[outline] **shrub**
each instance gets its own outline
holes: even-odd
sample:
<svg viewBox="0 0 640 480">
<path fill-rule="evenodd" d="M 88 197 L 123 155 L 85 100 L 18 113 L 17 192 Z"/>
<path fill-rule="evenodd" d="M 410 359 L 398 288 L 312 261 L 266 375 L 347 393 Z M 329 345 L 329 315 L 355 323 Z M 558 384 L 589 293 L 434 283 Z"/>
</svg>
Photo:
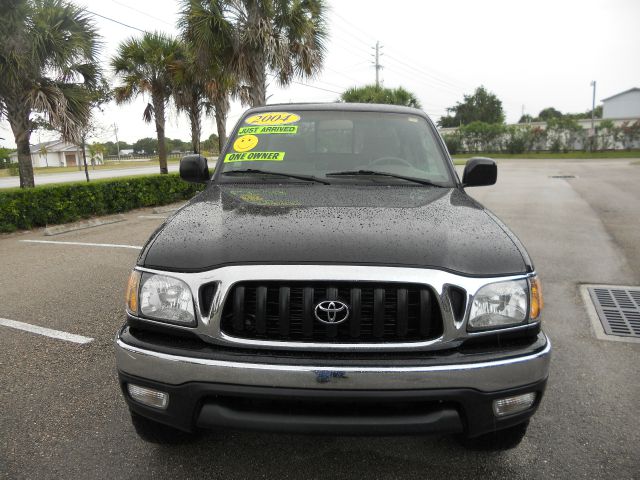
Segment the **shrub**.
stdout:
<svg viewBox="0 0 640 480">
<path fill-rule="evenodd" d="M 507 127 L 505 144 L 504 144 L 506 152 L 512 154 L 520 154 L 531 149 L 532 139 L 531 129 L 526 126 L 521 127 L 511 126 L 512 127 Z"/>
<path fill-rule="evenodd" d="M 18 176 L 19 174 L 19 167 L 18 163 L 9 163 L 7 167 L 8 171 L 10 176 Z"/>
<path fill-rule="evenodd" d="M 29 189 L 14 189 L 0 190 L 0 232 L 10 232 L 16 230 L 69 222 L 93 216 L 125 212 L 132 209 L 166 204 L 190 198 L 205 186 L 183 182 L 177 174 L 131 177 L 85 182 L 41 186 Z"/>
<path fill-rule="evenodd" d="M 462 141 L 460 135 L 456 133 L 452 133 L 448 134 L 444 134 L 442 137 L 446 145 L 450 155 L 454 155 L 462 151 Z"/>
<path fill-rule="evenodd" d="M 492 124 L 476 121 L 462 126 L 459 130 L 460 134 L 467 149 L 474 152 L 483 152 L 500 151 L 501 138 L 505 132 L 505 125 L 497 123 Z"/>
</svg>

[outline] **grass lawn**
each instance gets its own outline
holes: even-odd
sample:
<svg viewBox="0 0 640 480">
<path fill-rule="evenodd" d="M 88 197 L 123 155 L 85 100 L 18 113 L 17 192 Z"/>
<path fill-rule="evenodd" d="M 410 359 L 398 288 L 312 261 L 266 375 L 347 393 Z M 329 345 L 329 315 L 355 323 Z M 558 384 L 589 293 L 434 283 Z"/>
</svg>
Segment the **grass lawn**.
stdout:
<svg viewBox="0 0 640 480">
<path fill-rule="evenodd" d="M 640 158 L 640 150 L 627 150 L 614 151 L 594 152 L 576 151 L 564 153 L 540 152 L 533 152 L 521 154 L 495 153 L 475 153 L 459 154 L 453 155 L 454 160 L 465 160 L 474 157 L 480 156 L 498 159 L 502 158 L 513 159 L 609 159 L 632 158 L 636 159 Z"/>
<path fill-rule="evenodd" d="M 156 160 L 129 162 L 109 162 L 105 165 L 98 165 L 94 167 L 89 166 L 89 171 L 98 170 L 109 170 L 118 169 L 137 168 L 149 166 L 159 166 L 159 160 Z M 84 166 L 79 171 L 77 166 L 70 166 L 66 167 L 40 167 L 34 168 L 34 175 L 41 175 L 80 171 L 84 171 Z M 0 177 L 5 177 L 9 176 L 9 169 L 0 169 Z M 174 164 L 179 162 L 179 159 L 169 159 L 167 164 Z"/>
</svg>

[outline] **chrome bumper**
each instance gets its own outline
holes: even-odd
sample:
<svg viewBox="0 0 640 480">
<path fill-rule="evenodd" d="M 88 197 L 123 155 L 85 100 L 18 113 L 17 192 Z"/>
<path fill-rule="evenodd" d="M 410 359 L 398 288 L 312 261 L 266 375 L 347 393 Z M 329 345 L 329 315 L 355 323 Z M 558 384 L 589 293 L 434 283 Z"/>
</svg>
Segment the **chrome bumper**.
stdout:
<svg viewBox="0 0 640 480">
<path fill-rule="evenodd" d="M 166 384 L 175 385 L 191 382 L 207 382 L 246 386 L 355 390 L 394 390 L 468 388 L 484 392 L 491 392 L 535 383 L 547 379 L 550 360 L 551 345 L 548 339 L 542 350 L 502 360 L 451 364 L 447 365 L 424 365 L 393 367 L 335 367 L 294 365 L 295 358 L 290 365 L 236 362 L 196 358 L 165 354 L 132 346 L 126 343 L 118 336 L 116 340 L 116 357 L 118 370 L 133 376 Z"/>
</svg>

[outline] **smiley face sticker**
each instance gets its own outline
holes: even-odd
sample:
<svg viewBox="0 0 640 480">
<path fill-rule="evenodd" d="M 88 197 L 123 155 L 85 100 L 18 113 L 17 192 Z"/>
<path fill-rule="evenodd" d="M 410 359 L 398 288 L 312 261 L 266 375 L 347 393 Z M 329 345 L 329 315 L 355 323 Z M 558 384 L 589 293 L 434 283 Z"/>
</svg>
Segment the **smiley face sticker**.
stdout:
<svg viewBox="0 0 640 480">
<path fill-rule="evenodd" d="M 237 138 L 234 143 L 233 147 L 236 152 L 247 152 L 253 149 L 257 146 L 259 140 L 257 136 L 253 135 L 244 135 Z"/>
</svg>

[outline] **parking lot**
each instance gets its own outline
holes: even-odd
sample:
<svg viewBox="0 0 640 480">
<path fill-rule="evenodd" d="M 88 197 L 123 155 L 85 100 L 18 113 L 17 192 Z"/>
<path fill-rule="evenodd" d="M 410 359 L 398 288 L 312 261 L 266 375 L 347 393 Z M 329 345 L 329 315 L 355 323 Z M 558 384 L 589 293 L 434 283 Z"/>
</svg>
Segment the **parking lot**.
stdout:
<svg viewBox="0 0 640 480">
<path fill-rule="evenodd" d="M 88 337 L 61 339 L 0 325 L 0 476 L 7 478 L 362 478 L 638 478 L 640 470 L 640 343 L 598 340 L 580 292 L 580 284 L 640 285 L 640 162 L 627 160 L 575 161 L 500 161 L 498 185 L 469 191 L 495 213 L 520 237 L 531 255 L 542 278 L 545 296 L 544 327 L 555 348 L 546 396 L 521 446 L 505 453 L 466 451 L 449 437 L 321 437 L 240 432 L 212 432 L 185 446 L 158 446 L 144 443 L 136 437 L 118 387 L 112 345 L 114 334 L 123 321 L 123 293 L 127 276 L 144 242 L 164 219 L 150 210 L 129 212 L 123 222 L 46 237 L 41 230 L 0 236 L 0 318 Z"/>
</svg>

